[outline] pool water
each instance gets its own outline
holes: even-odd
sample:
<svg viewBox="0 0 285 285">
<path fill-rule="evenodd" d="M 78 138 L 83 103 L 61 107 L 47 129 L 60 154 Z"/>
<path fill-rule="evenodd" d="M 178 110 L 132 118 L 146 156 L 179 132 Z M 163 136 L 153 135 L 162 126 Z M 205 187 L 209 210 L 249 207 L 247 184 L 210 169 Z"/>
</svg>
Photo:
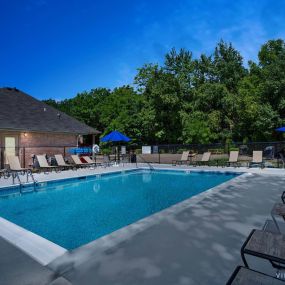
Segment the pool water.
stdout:
<svg viewBox="0 0 285 285">
<path fill-rule="evenodd" d="M 73 249 L 105 235 L 184 200 L 231 179 L 238 175 L 233 173 L 227 174 L 204 172 L 164 171 L 154 171 L 141 170 L 110 175 L 95 176 L 80 180 L 75 180 L 52 183 L 39 187 L 38 191 L 0 199 L 0 216 L 57 244 L 67 249 Z"/>
</svg>

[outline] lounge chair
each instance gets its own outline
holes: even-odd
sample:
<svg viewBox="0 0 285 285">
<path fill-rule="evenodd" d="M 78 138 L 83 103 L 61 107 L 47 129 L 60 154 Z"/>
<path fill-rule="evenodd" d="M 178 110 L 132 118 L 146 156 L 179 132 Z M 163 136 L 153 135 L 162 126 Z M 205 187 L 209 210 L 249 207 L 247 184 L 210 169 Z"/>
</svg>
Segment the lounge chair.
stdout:
<svg viewBox="0 0 285 285">
<path fill-rule="evenodd" d="M 238 161 L 239 151 L 230 151 L 229 161 L 228 159 L 227 164 L 228 166 L 232 166 L 231 165 L 237 166 L 239 165 Z"/>
<path fill-rule="evenodd" d="M 96 166 L 96 162 L 92 160 L 89 156 L 83 156 L 82 158 L 89 164 L 95 166 Z"/>
<path fill-rule="evenodd" d="M 174 160 L 172 161 L 172 165 L 182 165 L 184 162 L 186 165 L 189 161 L 189 155 L 190 151 L 183 151 L 182 156 L 181 154 L 181 159 L 179 160 Z"/>
<path fill-rule="evenodd" d="M 0 179 L 2 177 L 6 178 L 7 176 L 7 170 L 5 169 L 0 169 Z"/>
<path fill-rule="evenodd" d="M 281 196 L 281 199 L 284 205 L 285 203 L 285 192 L 284 190 Z"/>
<path fill-rule="evenodd" d="M 94 165 L 94 163 L 88 164 L 90 163 L 85 163 L 81 161 L 78 155 L 71 155 L 71 157 L 73 161 L 77 167 L 90 167 Z"/>
<path fill-rule="evenodd" d="M 193 166 L 202 165 L 209 165 L 210 158 L 211 156 L 211 152 L 204 152 L 202 156 L 201 160 L 197 160 L 192 162 L 193 164 Z"/>
<path fill-rule="evenodd" d="M 83 158 L 88 164 L 98 166 L 98 165 L 103 166 L 109 166 L 114 162 L 110 161 L 110 160 L 108 156 L 103 156 L 103 158 L 101 159 L 96 158 L 95 161 L 93 160 L 88 156 L 83 156 Z"/>
<path fill-rule="evenodd" d="M 284 285 L 285 283 L 285 282 L 281 280 L 266 274 L 241 266 L 238 266 L 235 270 L 230 278 L 226 284 L 227 285 L 248 285 L 252 284 L 252 285 L 256 284 L 261 285 L 270 285 L 268 284 L 275 285 Z"/>
<path fill-rule="evenodd" d="M 279 166 L 279 162 L 281 159 L 281 162 L 284 169 L 285 167 L 285 158 L 283 154 L 284 153 L 279 153 L 280 160 L 278 160 L 278 168 Z"/>
<path fill-rule="evenodd" d="M 43 169 L 46 174 L 48 169 L 48 171 L 56 170 L 55 171 L 61 170 L 61 167 L 59 166 L 53 166 L 49 165 L 45 156 L 46 155 L 36 155 L 37 160 L 39 164 L 40 169 Z"/>
<path fill-rule="evenodd" d="M 253 165 L 260 165 L 261 169 L 262 168 L 264 167 L 263 158 L 263 152 L 261 151 L 253 151 L 253 155 L 252 160 L 253 161 L 249 162 L 248 167 L 251 167 Z"/>
<path fill-rule="evenodd" d="M 246 257 L 248 255 L 253 256 L 264 259 L 269 261 L 274 268 L 281 269 L 285 269 L 285 253 L 284 249 L 285 245 L 285 235 L 278 233 L 273 233 L 268 231 L 253 229 L 244 243 L 241 249 L 241 257 L 245 266 L 245 267 L 249 267 Z"/>
<path fill-rule="evenodd" d="M 30 176 L 34 182 L 34 178 L 32 173 L 32 169 L 30 168 L 22 168 L 20 164 L 20 161 L 18 156 L 10 155 L 8 155 L 7 158 L 10 169 L 11 174 L 12 172 L 13 182 L 16 176 L 17 176 L 20 181 L 18 174 L 22 174 L 20 173 L 26 174 L 26 177 L 28 183 L 29 178 L 28 180 L 29 176 Z"/>
<path fill-rule="evenodd" d="M 95 162 L 97 167 L 98 165 L 103 166 L 105 164 L 104 159 L 104 155 L 95 155 Z"/>
<path fill-rule="evenodd" d="M 62 155 L 61 154 L 57 154 L 54 156 L 58 166 L 62 168 L 63 169 L 68 169 L 73 168 L 71 169 L 76 169 L 76 166 L 71 164 L 67 164 L 64 159 Z"/>
</svg>

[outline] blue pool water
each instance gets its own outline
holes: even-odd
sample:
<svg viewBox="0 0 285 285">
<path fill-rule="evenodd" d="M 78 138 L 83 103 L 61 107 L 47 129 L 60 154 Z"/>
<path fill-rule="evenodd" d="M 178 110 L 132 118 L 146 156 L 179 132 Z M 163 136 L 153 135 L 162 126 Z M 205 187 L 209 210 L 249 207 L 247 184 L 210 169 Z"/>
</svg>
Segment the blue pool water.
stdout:
<svg viewBox="0 0 285 285">
<path fill-rule="evenodd" d="M 67 249 L 73 249 L 141 219 L 186 199 L 233 178 L 238 174 L 225 174 L 205 172 L 201 173 L 177 171 L 154 171 L 138 170 L 140 171 L 122 173 L 90 178 L 52 183 L 39 187 L 39 191 L 6 198 L 0 198 L 0 216 L 37 234 Z"/>
</svg>

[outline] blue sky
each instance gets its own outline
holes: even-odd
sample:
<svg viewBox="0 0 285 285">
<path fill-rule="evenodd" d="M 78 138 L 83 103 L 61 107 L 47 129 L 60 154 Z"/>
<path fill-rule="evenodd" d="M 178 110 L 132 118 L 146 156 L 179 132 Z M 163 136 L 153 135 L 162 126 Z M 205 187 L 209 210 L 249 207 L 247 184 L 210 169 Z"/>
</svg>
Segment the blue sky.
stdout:
<svg viewBox="0 0 285 285">
<path fill-rule="evenodd" d="M 231 41 L 244 57 L 245 62 L 249 59 L 256 60 L 259 47 L 270 38 L 285 38 L 285 1 L 281 0 L 175 0 L 131 0 L 103 1 L 89 0 L 0 0 L 0 86 L 16 87 L 40 99 L 53 98 L 57 100 L 74 96 L 79 92 L 98 87 L 112 88 L 126 84 L 132 84 L 137 69 L 145 63 L 163 63 L 164 54 L 173 47 L 190 49 L 196 57 L 204 53 L 210 54 L 219 40 Z"/>
</svg>

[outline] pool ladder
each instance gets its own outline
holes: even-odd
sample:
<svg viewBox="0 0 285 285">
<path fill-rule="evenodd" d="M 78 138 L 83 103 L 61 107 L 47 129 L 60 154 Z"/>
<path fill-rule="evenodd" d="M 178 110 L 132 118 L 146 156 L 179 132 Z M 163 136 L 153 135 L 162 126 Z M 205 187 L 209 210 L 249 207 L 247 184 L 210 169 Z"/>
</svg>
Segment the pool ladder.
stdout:
<svg viewBox="0 0 285 285">
<path fill-rule="evenodd" d="M 13 184 L 15 184 L 15 180 L 16 178 L 19 184 L 20 189 L 20 193 L 22 193 L 22 189 L 24 184 L 22 182 L 19 175 L 19 172 L 12 172 L 12 176 Z M 34 191 L 36 191 L 36 185 L 37 181 L 35 180 L 32 172 L 31 171 L 27 171 L 26 176 L 27 174 L 27 184 L 29 181 L 29 175 L 31 178 L 33 183 Z"/>
<path fill-rule="evenodd" d="M 145 163 L 148 165 L 150 170 L 155 170 L 153 166 L 152 167 L 151 163 L 146 161 L 142 156 L 138 155 L 143 161 Z M 136 161 L 136 165 L 137 167 L 137 163 Z"/>
</svg>

